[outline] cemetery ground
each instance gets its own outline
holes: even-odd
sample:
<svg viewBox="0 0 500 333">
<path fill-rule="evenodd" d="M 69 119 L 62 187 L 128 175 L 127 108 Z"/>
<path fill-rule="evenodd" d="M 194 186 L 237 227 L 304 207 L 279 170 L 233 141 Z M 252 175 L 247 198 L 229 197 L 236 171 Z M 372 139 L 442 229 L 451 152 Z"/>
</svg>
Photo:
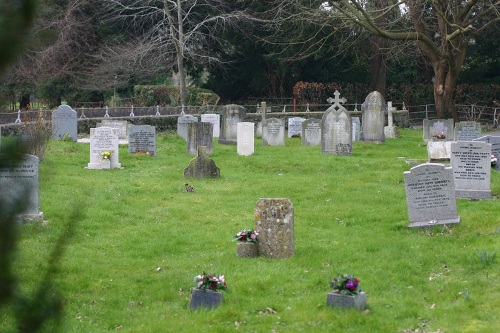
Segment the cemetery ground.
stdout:
<svg viewBox="0 0 500 333">
<path fill-rule="evenodd" d="M 29 293 L 40 280 L 51 250 L 68 223 L 75 223 L 74 235 L 68 239 L 55 282 L 64 299 L 63 332 L 189 332 L 200 331 L 223 332 L 428 332 L 500 332 L 500 269 L 496 255 L 500 247 L 499 199 L 476 201 L 457 199 L 459 225 L 409 230 L 403 173 L 411 169 L 402 157 L 426 161 L 427 153 L 421 130 L 402 129 L 400 139 L 387 139 L 385 144 L 354 142 L 351 157 L 320 154 L 321 147 L 302 146 L 299 138 L 286 139 L 285 147 L 263 147 L 261 139 L 256 139 L 254 156 L 238 156 L 234 145 L 214 144 L 211 156 L 221 171 L 220 179 L 184 179 L 183 170 L 194 156 L 186 154 L 186 141 L 172 134 L 157 135 L 157 157 L 128 154 L 126 146 L 120 146 L 120 159 L 123 169 L 88 170 L 89 145 L 51 140 L 40 170 L 40 198 L 46 224 L 26 224 L 22 226 L 16 267 L 23 293 Z M 254 227 L 254 207 L 259 198 L 290 198 L 295 212 L 295 255 L 289 259 L 239 258 L 232 238 L 241 229 Z M 368 312 L 327 307 L 326 301 L 330 280 L 339 274 L 355 274 L 368 297 Z M 194 276 L 204 272 L 225 275 L 229 291 L 219 308 L 208 310 L 189 310 L 189 300 Z M 0 332 L 9 331 L 13 319 L 5 309 L 0 315 Z M 491 171 L 491 189 L 494 196 L 500 196 L 500 172 Z M 186 182 L 194 186 L 195 193 L 187 193 L 183 187 Z M 71 220 L 74 208 L 80 210 L 82 218 Z"/>
</svg>

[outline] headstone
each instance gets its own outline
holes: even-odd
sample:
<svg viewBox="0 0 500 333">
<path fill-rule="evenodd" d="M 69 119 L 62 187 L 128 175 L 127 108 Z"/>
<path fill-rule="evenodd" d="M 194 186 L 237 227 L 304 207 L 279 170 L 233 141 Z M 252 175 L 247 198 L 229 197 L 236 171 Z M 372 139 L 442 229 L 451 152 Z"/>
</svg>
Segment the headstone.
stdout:
<svg viewBox="0 0 500 333">
<path fill-rule="evenodd" d="M 136 152 L 148 153 L 153 156 L 156 156 L 156 131 L 154 126 L 146 125 L 135 125 L 130 128 L 128 139 L 128 150 L 130 154 L 138 153 Z"/>
<path fill-rule="evenodd" d="M 294 256 L 294 208 L 290 200 L 286 198 L 272 198 L 268 199 L 260 199 L 255 206 L 255 216 L 256 230 L 259 234 L 258 251 L 260 256 L 272 258 L 286 258 Z"/>
<path fill-rule="evenodd" d="M 218 142 L 221 144 L 237 144 L 237 125 L 239 122 L 243 122 L 246 115 L 246 109 L 240 105 L 230 104 L 232 105 L 227 105 L 222 108 L 222 120 L 220 136 Z"/>
<path fill-rule="evenodd" d="M 481 199 L 491 198 L 490 180 L 491 170 L 491 144 L 478 141 L 469 141 L 465 142 L 453 142 L 451 145 L 451 151 L 450 166 L 453 168 L 454 180 L 456 191 L 456 197 L 460 198 Z"/>
<path fill-rule="evenodd" d="M 198 118 L 190 115 L 182 115 L 178 117 L 177 124 L 177 135 L 178 135 L 183 138 L 187 141 L 188 135 L 188 124 L 198 122 Z"/>
<path fill-rule="evenodd" d="M 273 118 L 267 118 L 263 124 L 263 136 L 262 138 L 264 146 L 285 146 L 285 124 L 283 119 Z"/>
<path fill-rule="evenodd" d="M 457 123 L 454 130 L 454 135 L 455 141 L 472 141 L 482 136 L 481 133 L 481 124 L 477 122 L 473 121 L 462 121 Z"/>
<path fill-rule="evenodd" d="M 197 157 L 191 160 L 188 167 L 184 169 L 184 178 L 220 178 L 220 169 L 218 168 L 213 160 L 208 158 L 207 154 L 207 150 L 205 146 L 197 146 Z"/>
<path fill-rule="evenodd" d="M 117 120 L 105 119 L 101 121 L 102 122 L 96 124 L 96 127 L 109 127 L 118 129 L 118 139 L 127 139 L 128 137 L 128 132 L 130 128 L 132 125 L 126 121 L 124 120 Z"/>
<path fill-rule="evenodd" d="M 218 114 L 202 114 L 201 117 L 201 122 L 208 122 L 213 124 L 213 137 L 215 138 L 219 138 L 220 134 L 220 115 Z"/>
<path fill-rule="evenodd" d="M 351 117 L 347 114 L 347 110 L 340 104 L 345 102 L 345 98 L 339 99 L 340 93 L 335 90 L 335 95 L 334 104 L 326 110 L 322 118 L 321 124 L 321 133 L 322 137 L 321 142 L 321 150 L 323 154 L 335 154 L 341 156 L 352 155 L 352 124 Z M 333 99 L 329 99 L 330 102 Z"/>
<path fill-rule="evenodd" d="M 207 154 L 212 154 L 213 134 L 213 123 L 197 122 L 188 124 L 187 150 L 188 154 L 196 155 L 198 150 L 197 147 L 200 146 L 205 146 Z"/>
<path fill-rule="evenodd" d="M 66 137 L 64 136 L 69 136 L 72 141 L 77 141 L 78 137 L 77 112 L 67 105 L 60 105 L 58 109 L 52 112 L 52 139 L 61 139 Z"/>
<path fill-rule="evenodd" d="M 384 98 L 379 92 L 375 91 L 369 94 L 362 105 L 362 132 L 361 136 L 363 141 L 383 143 L 385 142 L 384 128 L 386 105 Z"/>
<path fill-rule="evenodd" d="M 451 145 L 452 141 L 438 141 L 434 142 L 432 141 L 427 142 L 427 147 L 428 157 L 430 162 L 446 162 L 450 160 L 451 152 Z"/>
<path fill-rule="evenodd" d="M 483 136 L 472 141 L 480 141 L 488 143 L 490 143 L 492 151 L 491 154 L 495 156 L 499 162 L 495 165 L 495 170 L 500 170 L 500 136 L 494 136 L 486 135 L 488 136 Z"/>
<path fill-rule="evenodd" d="M 359 141 L 360 139 L 361 125 L 360 118 L 358 117 L 351 117 L 352 125 L 352 141 Z"/>
<path fill-rule="evenodd" d="M 423 140 L 427 142 L 433 140 L 434 135 L 445 134 L 445 141 L 453 141 L 454 133 L 454 119 L 434 119 L 430 120 L 425 118 L 423 121 Z"/>
<path fill-rule="evenodd" d="M 393 112 L 397 109 L 392 107 L 392 103 L 390 100 L 387 104 L 388 122 L 388 126 L 384 126 L 384 136 L 387 138 L 399 138 L 400 136 L 399 132 L 396 126 L 394 126 L 393 119 Z"/>
<path fill-rule="evenodd" d="M 461 218 L 457 215 L 457 211 L 453 171 L 451 167 L 446 167 L 442 164 L 434 163 L 426 163 L 411 168 L 410 171 L 404 172 L 404 177 L 407 205 L 410 223 L 408 227 L 428 227 L 438 225 L 459 223 Z"/>
<path fill-rule="evenodd" d="M 121 168 L 121 164 L 119 163 L 118 134 L 119 130 L 111 127 L 90 128 L 90 162 L 87 167 L 89 169 Z M 109 160 L 103 159 L 102 152 L 108 152 L 111 153 Z"/>
<path fill-rule="evenodd" d="M 288 119 L 288 138 L 300 136 L 302 135 L 302 126 L 305 119 L 300 117 L 292 117 Z"/>
<path fill-rule="evenodd" d="M 238 155 L 242 155 L 247 156 L 254 154 L 254 134 L 255 136 L 254 123 L 252 122 L 241 122 L 237 124 L 237 151 Z"/>
<path fill-rule="evenodd" d="M 25 154 L 15 167 L 0 168 L 0 202 L 4 205 L 4 209 L 15 207 L 15 203 L 21 202 L 25 205 L 23 212 L 17 217 L 24 222 L 43 222 L 43 214 L 40 210 L 39 201 L 39 159 L 37 156 Z M 1 154 L 0 159 L 2 159 Z"/>
<path fill-rule="evenodd" d="M 321 146 L 321 120 L 312 118 L 307 120 L 302 123 L 302 144 L 309 146 Z"/>
</svg>

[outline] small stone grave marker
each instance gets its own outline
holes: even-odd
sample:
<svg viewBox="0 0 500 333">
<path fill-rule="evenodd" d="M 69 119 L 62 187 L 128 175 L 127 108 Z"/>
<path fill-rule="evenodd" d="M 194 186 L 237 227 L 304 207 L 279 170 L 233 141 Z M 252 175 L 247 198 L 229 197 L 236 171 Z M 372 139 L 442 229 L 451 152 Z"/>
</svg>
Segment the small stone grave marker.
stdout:
<svg viewBox="0 0 500 333">
<path fill-rule="evenodd" d="M 213 137 L 215 138 L 219 138 L 220 134 L 220 115 L 218 114 L 202 114 L 201 117 L 201 122 L 208 122 L 213 124 Z"/>
<path fill-rule="evenodd" d="M 65 138 L 65 136 L 69 136 L 73 142 L 78 140 L 77 112 L 67 105 L 60 105 L 58 109 L 52 112 L 52 139 L 56 139 L 59 140 Z"/>
<path fill-rule="evenodd" d="M 238 155 L 248 156 L 254 154 L 254 138 L 255 134 L 254 123 L 250 122 L 240 122 L 237 126 L 237 151 Z"/>
<path fill-rule="evenodd" d="M 230 104 L 232 105 L 227 105 L 222 108 L 222 120 L 220 136 L 218 142 L 221 144 L 237 144 L 237 125 L 239 122 L 243 122 L 246 115 L 246 109 L 240 105 Z"/>
<path fill-rule="evenodd" d="M 213 123 L 197 122 L 188 124 L 187 154 L 196 155 L 198 150 L 197 147 L 200 146 L 205 146 L 208 154 L 212 154 L 213 136 Z"/>
<path fill-rule="evenodd" d="M 177 135 L 181 136 L 183 138 L 187 141 L 188 135 L 188 124 L 198 122 L 198 118 L 194 116 L 188 115 L 182 115 L 178 117 L 177 124 Z"/>
<path fill-rule="evenodd" d="M 97 169 L 118 168 L 122 167 L 119 161 L 118 136 L 119 129 L 109 127 L 90 128 L 90 162 L 87 167 L 89 169 Z M 102 158 L 102 152 L 110 152 L 111 154 L 108 160 Z"/>
<path fill-rule="evenodd" d="M 148 153 L 153 156 L 156 156 L 156 130 L 154 126 L 146 125 L 135 125 L 130 128 L 128 139 L 129 144 L 128 146 L 128 150 L 130 154 L 134 154 L 139 152 L 144 153 Z"/>
<path fill-rule="evenodd" d="M 369 94 L 362 105 L 362 132 L 361 136 L 363 141 L 383 143 L 385 142 L 384 128 L 385 120 L 386 104 L 383 96 L 379 92 L 375 91 Z"/>
<path fill-rule="evenodd" d="M 481 124 L 477 122 L 473 121 L 462 121 L 455 125 L 454 134 L 455 141 L 472 141 L 482 136 L 481 133 Z"/>
<path fill-rule="evenodd" d="M 187 168 L 184 169 L 184 178 L 220 178 L 220 169 L 218 168 L 213 160 L 208 158 L 206 146 L 197 146 L 197 157 L 191 160 Z"/>
<path fill-rule="evenodd" d="M 273 118 L 267 118 L 263 123 L 263 136 L 262 138 L 264 146 L 285 146 L 285 124 L 283 119 Z"/>
<path fill-rule="evenodd" d="M 312 118 L 307 120 L 302 123 L 302 144 L 309 146 L 321 146 L 321 120 Z"/>
</svg>

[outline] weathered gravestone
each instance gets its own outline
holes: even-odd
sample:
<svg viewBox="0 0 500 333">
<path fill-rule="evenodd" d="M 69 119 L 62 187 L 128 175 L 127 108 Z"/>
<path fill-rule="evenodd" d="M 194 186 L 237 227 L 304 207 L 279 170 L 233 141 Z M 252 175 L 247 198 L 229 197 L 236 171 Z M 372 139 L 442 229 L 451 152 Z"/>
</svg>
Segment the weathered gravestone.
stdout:
<svg viewBox="0 0 500 333">
<path fill-rule="evenodd" d="M 299 117 L 292 117 L 288 119 L 288 138 L 300 136 L 302 135 L 302 129 L 303 123 L 306 119 Z"/>
<path fill-rule="evenodd" d="M 323 154 L 335 154 L 341 156 L 352 155 L 352 124 L 351 117 L 347 114 L 347 110 L 339 103 L 346 103 L 345 98 L 339 99 L 340 93 L 335 90 L 335 99 L 329 98 L 328 102 L 333 102 L 333 105 L 327 109 L 322 118 L 321 124 L 321 133 L 322 137 L 321 142 L 321 150 Z"/>
<path fill-rule="evenodd" d="M 408 213 L 410 222 L 409 227 L 428 227 L 438 225 L 459 223 L 461 218 L 457 215 L 457 211 L 453 171 L 451 167 L 446 167 L 442 164 L 434 163 L 426 163 L 411 168 L 410 171 L 404 172 L 404 177 L 407 205 Z"/>
<path fill-rule="evenodd" d="M 255 134 L 254 123 L 250 122 L 241 122 L 237 124 L 237 154 L 239 155 L 248 156 L 254 154 L 254 138 Z"/>
<path fill-rule="evenodd" d="M 188 124 L 198 122 L 198 118 L 190 115 L 183 115 L 178 117 L 177 124 L 177 135 L 181 136 L 183 138 L 187 141 L 188 135 Z"/>
<path fill-rule="evenodd" d="M 255 206 L 255 216 L 256 230 L 259 234 L 258 251 L 260 256 L 272 258 L 286 258 L 294 256 L 294 208 L 290 200 L 286 198 L 271 198 L 267 199 L 260 199 Z"/>
<path fill-rule="evenodd" d="M 302 144 L 309 146 L 321 146 L 321 120 L 312 118 L 307 120 L 302 123 Z"/>
<path fill-rule="evenodd" d="M 201 117 L 201 122 L 208 122 L 213 124 L 213 137 L 215 138 L 219 138 L 220 134 L 220 115 L 218 114 L 202 114 Z"/>
<path fill-rule="evenodd" d="M 184 178 L 220 178 L 220 169 L 218 168 L 213 160 L 208 158 L 207 154 L 207 150 L 205 146 L 197 146 L 197 157 L 191 160 L 187 168 L 184 169 Z"/>
<path fill-rule="evenodd" d="M 393 112 L 397 109 L 392 107 L 392 102 L 388 100 L 387 104 L 388 124 L 389 125 L 384 127 L 384 134 L 386 138 L 399 138 L 400 136 L 399 132 L 396 126 L 394 126 L 393 117 Z"/>
<path fill-rule="evenodd" d="M 490 180 L 491 170 L 491 144 L 478 141 L 469 141 L 465 142 L 452 142 L 451 147 L 451 152 L 450 165 L 453 169 L 454 180 L 456 192 L 456 197 L 460 198 L 483 199 L 491 198 Z"/>
<path fill-rule="evenodd" d="M 11 209 L 17 205 L 15 203 L 22 202 L 24 205 L 23 210 L 19 217 L 20 220 L 26 222 L 43 222 L 43 214 L 40 210 L 39 201 L 39 160 L 37 156 L 27 154 L 22 156 L 21 160 L 16 166 L 10 167 L 0 168 L 0 201 L 4 206 L 1 211 Z M 3 155 L 0 155 L 1 160 Z"/>
<path fill-rule="evenodd" d="M 454 134 L 455 141 L 472 141 L 482 136 L 481 133 L 481 124 L 477 122 L 473 121 L 462 121 L 455 125 Z"/>
<path fill-rule="evenodd" d="M 454 133 L 454 119 L 423 119 L 423 140 L 427 142 L 428 141 L 432 141 L 434 135 L 438 135 L 443 134 L 445 135 L 445 141 L 453 141 Z"/>
<path fill-rule="evenodd" d="M 263 121 L 263 127 L 262 132 L 263 136 L 262 138 L 264 146 L 285 146 L 285 124 L 283 119 L 273 118 L 268 118 Z"/>
<path fill-rule="evenodd" d="M 124 120 L 119 120 L 105 119 L 95 125 L 97 126 L 95 127 L 109 127 L 114 128 L 118 130 L 118 139 L 120 139 L 124 140 L 128 139 L 128 133 L 130 128 L 133 125 Z"/>
<path fill-rule="evenodd" d="M 205 146 L 208 154 L 212 154 L 213 134 L 213 124 L 211 123 L 198 122 L 188 124 L 187 150 L 187 153 L 194 155 L 196 155 L 198 150 L 197 149 L 198 146 Z"/>
<path fill-rule="evenodd" d="M 362 132 L 361 137 L 362 141 L 384 143 L 385 141 L 384 129 L 386 105 L 384 98 L 379 92 L 375 91 L 369 94 L 362 105 Z"/>
<path fill-rule="evenodd" d="M 361 125 L 360 118 L 358 117 L 351 117 L 352 125 L 352 141 L 359 141 L 360 139 Z"/>
<path fill-rule="evenodd" d="M 119 130 L 111 127 L 90 128 L 90 162 L 87 167 L 89 169 L 97 169 L 120 168 L 121 164 L 119 163 L 118 134 Z M 103 158 L 103 153 L 107 152 L 111 154 L 108 159 Z"/>
<path fill-rule="evenodd" d="M 222 120 L 220 136 L 218 142 L 221 144 L 237 144 L 237 125 L 239 122 L 243 122 L 246 115 L 246 109 L 238 105 L 232 104 L 230 105 L 223 106 L 222 111 Z"/>
<path fill-rule="evenodd" d="M 62 139 L 69 135 L 72 141 L 77 141 L 78 137 L 77 112 L 67 105 L 60 105 L 58 109 L 52 112 L 52 139 Z"/>
<path fill-rule="evenodd" d="M 154 126 L 146 125 L 135 125 L 130 128 L 128 139 L 128 150 L 130 154 L 138 153 L 148 153 L 153 156 L 156 156 L 156 131 Z"/>
<path fill-rule="evenodd" d="M 427 143 L 427 147 L 428 157 L 430 162 L 438 162 L 442 161 L 445 162 L 449 161 L 451 154 L 451 145 L 452 141 L 440 141 L 432 142 L 434 141 L 430 141 L 428 142 Z"/>
<path fill-rule="evenodd" d="M 486 135 L 488 136 L 483 136 L 473 140 L 474 141 L 480 141 L 488 143 L 492 144 L 491 145 L 491 154 L 495 156 L 496 157 L 498 161 L 495 166 L 495 170 L 500 170 L 500 136 L 494 136 Z"/>
</svg>

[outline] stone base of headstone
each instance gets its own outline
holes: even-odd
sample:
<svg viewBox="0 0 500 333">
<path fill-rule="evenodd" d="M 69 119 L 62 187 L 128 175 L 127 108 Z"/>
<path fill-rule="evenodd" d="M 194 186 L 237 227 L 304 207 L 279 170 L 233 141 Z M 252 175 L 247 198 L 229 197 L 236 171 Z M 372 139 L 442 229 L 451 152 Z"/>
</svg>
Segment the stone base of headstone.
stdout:
<svg viewBox="0 0 500 333">
<path fill-rule="evenodd" d="M 327 305 L 335 307 L 346 308 L 353 308 L 359 310 L 364 310 L 366 307 L 367 297 L 365 292 L 361 292 L 356 295 L 344 295 L 337 292 L 331 292 L 327 294 Z"/>
<path fill-rule="evenodd" d="M 223 297 L 222 293 L 208 289 L 193 289 L 190 304 L 190 308 L 195 309 L 201 307 L 208 308 L 212 308 L 217 307 L 221 304 Z"/>
<path fill-rule="evenodd" d="M 43 221 L 43 212 L 41 212 L 37 214 L 22 214 L 17 216 L 17 221 L 20 223 L 42 223 Z"/>
<path fill-rule="evenodd" d="M 455 193 L 456 197 L 456 198 L 473 199 L 491 199 L 492 197 L 491 190 L 474 190 L 460 189 L 456 189 Z"/>
<path fill-rule="evenodd" d="M 237 253 L 238 257 L 249 258 L 258 256 L 258 248 L 257 243 L 249 242 L 238 242 L 237 245 Z"/>
<path fill-rule="evenodd" d="M 384 129 L 384 134 L 386 138 L 400 138 L 400 134 L 398 128 L 394 126 L 385 126 Z"/>
<path fill-rule="evenodd" d="M 443 225 L 453 224 L 457 224 L 461 221 L 459 216 L 456 218 L 450 219 L 434 220 L 426 221 L 412 222 L 411 221 L 407 228 L 414 228 L 418 227 L 423 228 L 436 226 Z"/>
<path fill-rule="evenodd" d="M 108 160 L 104 160 L 98 163 L 88 163 L 87 168 L 88 169 L 111 169 L 111 162 Z M 113 167 L 114 168 L 121 168 L 121 164 L 119 162 L 118 165 Z"/>
</svg>

